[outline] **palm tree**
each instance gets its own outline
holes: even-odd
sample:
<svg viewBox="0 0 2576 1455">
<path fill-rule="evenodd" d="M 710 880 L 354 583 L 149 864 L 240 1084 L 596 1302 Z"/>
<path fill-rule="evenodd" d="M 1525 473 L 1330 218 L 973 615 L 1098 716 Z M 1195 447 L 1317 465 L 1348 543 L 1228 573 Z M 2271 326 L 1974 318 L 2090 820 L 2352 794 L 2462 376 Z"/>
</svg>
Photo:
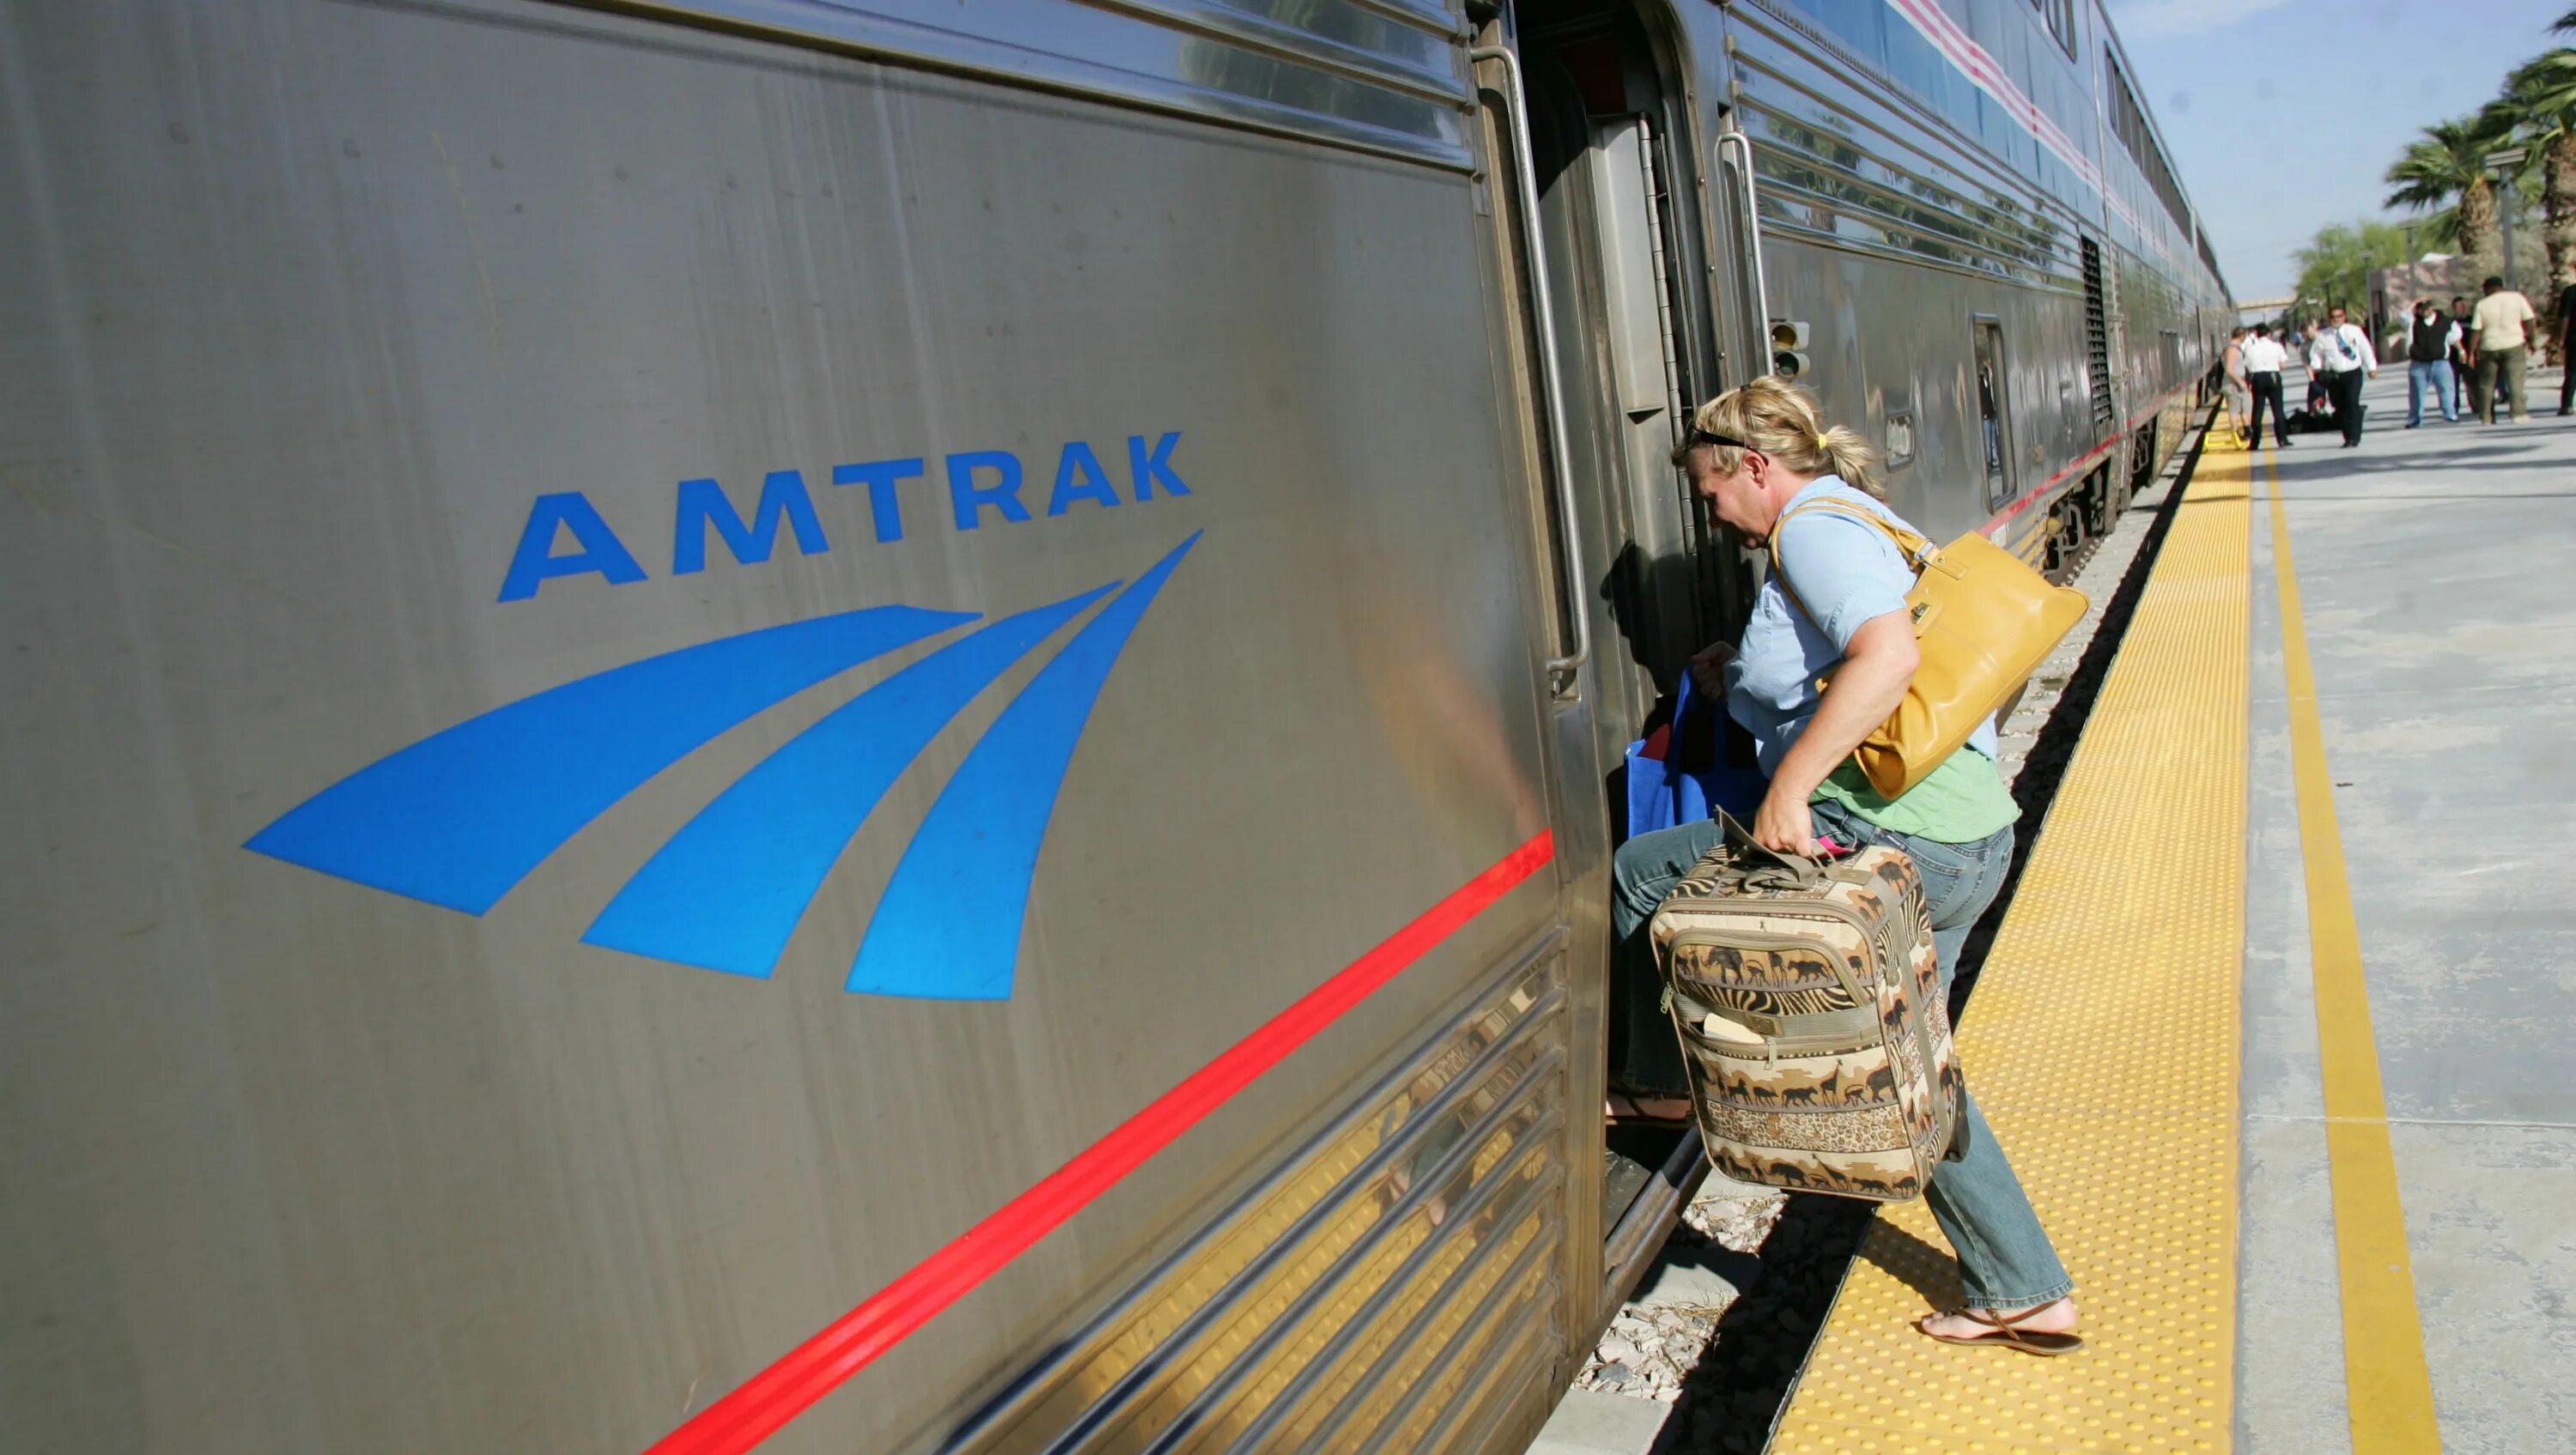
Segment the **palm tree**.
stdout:
<svg viewBox="0 0 2576 1455">
<path fill-rule="evenodd" d="M 2419 209 L 2446 209 L 2431 218 L 2436 240 L 2452 242 L 2472 260 L 2472 275 L 2493 270 L 2500 257 L 2494 188 L 2485 171 L 2484 157 L 2499 139 L 2491 118 L 2484 114 L 2429 125 L 2384 175 L 2391 187 L 2386 206 Z"/>
<path fill-rule="evenodd" d="M 2534 59 L 2509 75 L 2503 95 L 2482 113 L 2483 120 L 2502 128 L 2537 154 L 2542 182 L 2542 238 L 2548 261 L 2548 292 L 2553 295 L 2576 280 L 2576 50 L 2560 48 Z M 2562 23 L 2576 22 L 2574 11 Z"/>
</svg>

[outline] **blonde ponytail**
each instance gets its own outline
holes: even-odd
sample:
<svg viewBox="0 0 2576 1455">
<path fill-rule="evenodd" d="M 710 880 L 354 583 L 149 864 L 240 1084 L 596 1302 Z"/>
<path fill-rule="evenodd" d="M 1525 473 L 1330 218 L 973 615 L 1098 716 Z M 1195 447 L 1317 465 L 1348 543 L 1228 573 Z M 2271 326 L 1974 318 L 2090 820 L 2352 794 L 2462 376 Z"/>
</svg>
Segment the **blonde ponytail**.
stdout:
<svg viewBox="0 0 2576 1455">
<path fill-rule="evenodd" d="M 1822 453 L 1831 466 L 1832 471 L 1847 483 L 1876 497 L 1884 499 L 1884 489 L 1878 475 L 1880 456 L 1877 450 L 1856 431 L 1839 425 L 1830 428 L 1820 437 Z"/>
<path fill-rule="evenodd" d="M 1715 467 L 1724 474 L 1741 467 L 1742 447 L 1712 443 L 1700 436 L 1715 435 L 1741 442 L 1805 476 L 1837 475 L 1847 484 L 1883 500 L 1885 491 L 1878 475 L 1880 455 L 1857 431 L 1839 425 L 1827 427 L 1811 392 L 1774 376 L 1761 376 L 1706 403 L 1693 413 L 1690 432 L 1672 454 L 1675 466 L 1686 469 L 1694 450 L 1711 450 Z"/>
</svg>

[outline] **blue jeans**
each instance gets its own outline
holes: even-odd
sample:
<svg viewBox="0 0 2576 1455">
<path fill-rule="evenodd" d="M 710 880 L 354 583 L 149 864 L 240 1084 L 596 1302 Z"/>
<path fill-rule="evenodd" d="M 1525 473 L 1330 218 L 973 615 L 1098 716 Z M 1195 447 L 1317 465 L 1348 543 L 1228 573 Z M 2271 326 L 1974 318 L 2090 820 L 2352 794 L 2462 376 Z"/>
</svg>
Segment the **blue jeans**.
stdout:
<svg viewBox="0 0 2576 1455">
<path fill-rule="evenodd" d="M 2413 427 L 2421 424 L 2423 393 L 2429 386 L 2446 422 L 2457 422 L 2457 414 L 2451 365 L 2448 360 L 2409 362 L 2409 403 L 2408 426 Z"/>
<path fill-rule="evenodd" d="M 1965 1151 L 1941 1165 L 1925 1196 L 1930 1211 L 1956 1254 L 1969 1307 L 2011 1310 L 2047 1303 L 2069 1295 L 2074 1287 L 1993 1132 L 1969 1094 L 1959 1137 Z M 1689 1096 L 1675 1034 L 1660 1009 L 1661 981 L 1645 925 L 1677 881 L 1721 840 L 1713 820 L 1642 834 L 1621 846 L 1614 861 L 1613 924 L 1618 937 L 1613 967 L 1614 1056 L 1612 1074 L 1624 1089 L 1647 1096 Z M 2009 827 L 1973 844 L 1948 844 L 1885 831 L 1827 801 L 1813 806 L 1817 830 L 1846 844 L 1879 843 L 1899 848 L 1913 858 L 1922 876 L 1945 993 L 1966 937 L 2000 888 L 2011 858 L 2014 831 Z"/>
</svg>

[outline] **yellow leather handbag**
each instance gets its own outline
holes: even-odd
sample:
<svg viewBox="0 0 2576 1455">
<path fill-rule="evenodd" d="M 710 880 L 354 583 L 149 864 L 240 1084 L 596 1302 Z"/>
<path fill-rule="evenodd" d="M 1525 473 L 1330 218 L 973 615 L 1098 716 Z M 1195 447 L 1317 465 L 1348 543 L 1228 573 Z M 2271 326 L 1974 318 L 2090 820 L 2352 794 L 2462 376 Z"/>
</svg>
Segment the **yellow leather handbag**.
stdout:
<svg viewBox="0 0 2576 1455">
<path fill-rule="evenodd" d="M 1779 560 L 1780 533 L 1790 519 L 1812 510 L 1857 518 L 1886 534 L 1916 571 L 1916 583 L 1907 597 L 1921 660 L 1900 706 L 1855 751 L 1853 757 L 1879 795 L 1894 800 L 1915 785 L 1962 746 L 1979 725 L 1996 712 L 2082 617 L 2090 604 L 2084 593 L 2056 584 L 1976 531 L 1964 534 L 1944 548 L 1861 507 L 1830 499 L 1804 504 L 1780 517 L 1770 534 L 1773 570 L 1794 605 L 1813 620 L 1790 586 Z"/>
</svg>

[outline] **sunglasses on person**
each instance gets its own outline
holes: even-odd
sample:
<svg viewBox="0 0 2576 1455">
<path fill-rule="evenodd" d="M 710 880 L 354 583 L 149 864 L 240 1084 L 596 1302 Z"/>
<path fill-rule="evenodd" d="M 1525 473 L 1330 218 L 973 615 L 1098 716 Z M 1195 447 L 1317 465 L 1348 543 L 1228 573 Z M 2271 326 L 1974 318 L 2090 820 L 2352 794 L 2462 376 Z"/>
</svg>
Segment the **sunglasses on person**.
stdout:
<svg viewBox="0 0 2576 1455">
<path fill-rule="evenodd" d="M 1752 450 L 1757 448 L 1748 443 L 1732 436 L 1707 430 L 1693 424 L 1688 433 L 1688 445 L 1695 448 L 1704 445 L 1713 445 Z"/>
</svg>

